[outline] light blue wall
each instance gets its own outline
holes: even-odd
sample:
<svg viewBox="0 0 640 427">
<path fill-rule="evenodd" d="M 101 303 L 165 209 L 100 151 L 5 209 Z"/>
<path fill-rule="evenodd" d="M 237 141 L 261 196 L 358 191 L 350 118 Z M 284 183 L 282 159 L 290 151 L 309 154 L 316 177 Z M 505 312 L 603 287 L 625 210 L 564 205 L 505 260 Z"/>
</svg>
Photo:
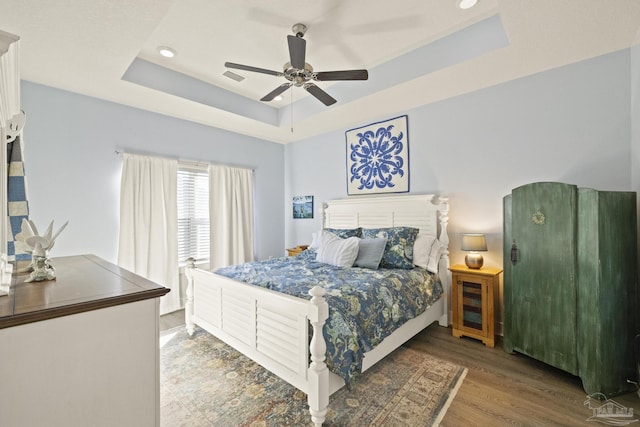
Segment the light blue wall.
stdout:
<svg viewBox="0 0 640 427">
<path fill-rule="evenodd" d="M 633 190 L 637 192 L 640 191 L 640 46 L 636 46 L 631 49 L 631 95 L 630 100 L 632 145 L 631 152 L 631 161 Z"/>
<path fill-rule="evenodd" d="M 536 181 L 560 181 L 603 190 L 631 190 L 630 51 L 624 50 L 407 111 L 399 111 L 389 117 L 408 114 L 410 154 L 410 187 L 412 193 L 439 193 L 450 197 L 450 217 L 451 259 L 453 263 L 462 262 L 464 255 L 458 250 L 462 232 L 483 232 L 488 234 L 489 251 L 485 256 L 485 265 L 502 266 L 502 198 L 517 186 Z M 290 207 L 292 195 L 314 195 L 317 202 L 329 199 L 346 197 L 345 132 L 339 130 L 285 147 L 285 160 L 287 171 L 284 202 Z M 320 210 L 316 209 L 315 219 L 292 219 L 288 212 L 285 225 L 287 245 L 309 243 L 311 233 L 321 227 Z M 371 117 L 371 123 L 388 117 Z M 352 127 L 368 124 L 359 122 Z"/>
<path fill-rule="evenodd" d="M 636 46 L 630 49 L 631 67 L 630 73 L 631 89 L 630 101 L 631 121 L 631 153 L 630 155 L 632 190 L 640 193 L 640 46 Z M 640 242 L 640 223 L 638 229 L 638 239 Z M 638 212 L 640 212 L 640 200 L 637 200 L 638 206 Z M 640 252 L 638 255 L 640 260 Z M 640 276 L 640 271 L 637 272 Z"/>
<path fill-rule="evenodd" d="M 22 86 L 22 107 L 28 116 L 24 131 L 25 162 L 31 217 L 42 230 L 54 219 L 57 227 L 69 219 L 69 225 L 57 241 L 51 256 L 61 256 L 91 253 L 116 263 L 119 217 L 119 191 L 122 157 L 115 154 L 116 147 L 127 151 L 177 158 L 198 160 L 251 168 L 255 171 L 256 252 L 259 259 L 282 255 L 284 250 L 283 145 L 273 143 L 109 102 L 23 81 Z"/>
</svg>

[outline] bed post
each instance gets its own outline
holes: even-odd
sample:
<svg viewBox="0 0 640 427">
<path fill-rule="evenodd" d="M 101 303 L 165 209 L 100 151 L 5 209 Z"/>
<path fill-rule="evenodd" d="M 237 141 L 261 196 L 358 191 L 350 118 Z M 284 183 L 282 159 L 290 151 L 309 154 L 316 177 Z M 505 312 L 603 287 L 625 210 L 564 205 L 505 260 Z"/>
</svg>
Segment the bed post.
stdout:
<svg viewBox="0 0 640 427">
<path fill-rule="evenodd" d="M 444 311 L 445 311 L 439 320 L 439 324 L 442 326 L 448 327 L 449 323 L 449 298 L 451 287 L 451 273 L 449 270 L 450 265 L 449 250 L 449 239 L 447 230 L 449 215 L 449 205 L 447 197 L 439 197 L 440 207 L 439 206 L 440 231 L 439 239 L 443 247 L 440 260 L 438 265 L 439 275 L 443 281 L 444 293 Z"/>
<path fill-rule="evenodd" d="M 187 280 L 186 296 L 185 311 L 185 321 L 186 329 L 189 335 L 192 336 L 195 330 L 195 325 L 192 319 L 194 311 L 194 281 L 192 273 L 195 267 L 195 262 L 194 258 L 187 258 L 187 264 L 185 269 L 185 273 Z"/>
<path fill-rule="evenodd" d="M 323 327 L 325 322 L 328 317 L 328 305 L 324 298 L 325 290 L 319 286 L 315 286 L 308 292 L 312 297 L 310 301 L 311 306 L 309 316 L 309 320 L 312 326 L 313 330 L 312 338 L 310 342 L 310 347 L 311 361 L 308 372 L 309 387 L 308 388 L 308 403 L 312 421 L 317 427 L 321 426 L 325 419 L 329 401 L 329 371 L 325 363 L 326 345 L 323 334 Z"/>
</svg>

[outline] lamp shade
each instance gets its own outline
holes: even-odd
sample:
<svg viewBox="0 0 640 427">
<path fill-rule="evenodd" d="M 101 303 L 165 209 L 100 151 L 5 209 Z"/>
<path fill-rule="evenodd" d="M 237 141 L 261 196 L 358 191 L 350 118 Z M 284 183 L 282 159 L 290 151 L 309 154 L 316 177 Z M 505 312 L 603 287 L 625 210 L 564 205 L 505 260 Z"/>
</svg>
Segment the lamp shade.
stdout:
<svg viewBox="0 0 640 427">
<path fill-rule="evenodd" d="M 461 249 L 464 251 L 487 251 L 486 239 L 484 234 L 462 234 L 462 245 Z"/>
</svg>

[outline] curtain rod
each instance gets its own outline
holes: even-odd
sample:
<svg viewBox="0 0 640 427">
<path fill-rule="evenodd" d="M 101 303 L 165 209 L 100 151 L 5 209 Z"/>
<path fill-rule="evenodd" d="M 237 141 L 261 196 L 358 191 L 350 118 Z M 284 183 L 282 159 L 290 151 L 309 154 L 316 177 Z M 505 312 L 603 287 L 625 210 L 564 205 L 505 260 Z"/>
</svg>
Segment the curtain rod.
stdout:
<svg viewBox="0 0 640 427">
<path fill-rule="evenodd" d="M 125 151 L 121 149 L 116 148 L 114 152 L 117 155 L 121 155 L 125 153 L 153 157 L 175 160 L 182 164 L 197 167 L 202 167 L 210 165 L 222 165 L 222 164 L 215 163 L 203 161 L 184 159 L 166 156 L 154 155 L 149 154 L 145 153 L 140 153 Z M 241 166 L 224 165 L 222 166 L 229 166 L 242 168 L 247 169 L 254 171 L 256 170 L 253 168 L 249 168 Z"/>
</svg>

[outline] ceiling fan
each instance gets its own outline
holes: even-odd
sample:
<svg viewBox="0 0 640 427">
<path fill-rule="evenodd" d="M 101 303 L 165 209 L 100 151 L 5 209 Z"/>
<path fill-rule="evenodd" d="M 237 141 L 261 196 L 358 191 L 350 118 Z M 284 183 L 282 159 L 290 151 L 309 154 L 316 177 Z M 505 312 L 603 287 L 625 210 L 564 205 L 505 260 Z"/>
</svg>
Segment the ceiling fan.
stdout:
<svg viewBox="0 0 640 427">
<path fill-rule="evenodd" d="M 284 83 L 263 97 L 260 101 L 271 101 L 277 96 L 283 93 L 292 86 L 301 87 L 327 106 L 334 104 L 336 100 L 311 81 L 368 80 L 368 71 L 364 69 L 354 70 L 314 72 L 312 66 L 305 62 L 306 46 L 306 41 L 303 37 L 307 29 L 304 24 L 298 23 L 292 26 L 293 35 L 287 36 L 290 58 L 290 62 L 285 63 L 282 72 L 228 62 L 225 62 L 225 67 L 277 76 L 284 76 L 288 82 Z"/>
</svg>

